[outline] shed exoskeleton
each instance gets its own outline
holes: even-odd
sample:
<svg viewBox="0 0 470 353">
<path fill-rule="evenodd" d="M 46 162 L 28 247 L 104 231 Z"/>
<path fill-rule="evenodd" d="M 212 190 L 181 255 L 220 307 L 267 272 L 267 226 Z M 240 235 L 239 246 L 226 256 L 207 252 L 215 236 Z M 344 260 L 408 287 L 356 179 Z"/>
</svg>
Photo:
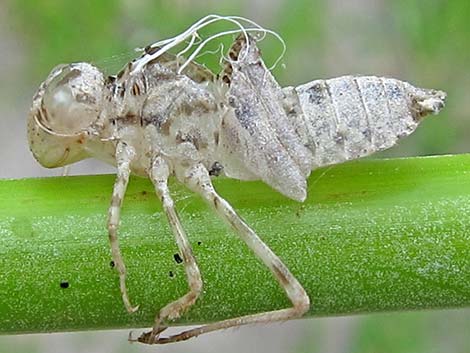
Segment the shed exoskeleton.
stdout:
<svg viewBox="0 0 470 353">
<path fill-rule="evenodd" d="M 53 70 L 35 95 L 28 122 L 28 137 L 32 154 L 45 167 L 60 167 L 91 156 L 116 166 L 117 174 L 109 209 L 108 230 L 113 259 L 118 271 L 123 302 L 130 313 L 136 310 L 128 297 L 126 285 L 126 269 L 120 252 L 117 235 L 121 205 L 131 173 L 150 178 L 161 201 L 182 256 L 189 287 L 188 293 L 160 309 L 152 331 L 143 334 L 136 340 L 149 344 L 175 342 L 219 329 L 252 323 L 285 320 L 301 316 L 310 308 L 310 299 L 300 283 L 283 263 L 215 190 L 210 176 L 219 175 L 245 180 L 261 180 L 286 196 L 299 201 L 306 198 L 307 177 L 314 168 L 358 158 L 393 146 L 399 139 L 412 133 L 425 115 L 438 113 L 444 105 L 445 92 L 417 88 L 408 83 L 394 79 L 371 76 L 347 76 L 325 80 L 317 80 L 295 87 L 281 88 L 264 64 L 255 39 L 241 28 L 228 54 L 223 71 L 217 76 L 202 66 L 161 50 L 160 46 L 148 46 L 141 57 L 131 62 L 116 76 L 104 77 L 100 70 L 90 64 L 80 63 L 59 66 Z M 168 189 L 168 179 L 171 175 L 192 190 L 200 194 L 246 243 L 256 255 L 270 270 L 292 302 L 292 308 L 229 319 L 166 337 L 160 337 L 167 320 L 177 318 L 197 300 L 203 285 L 199 269 Z M 208 16 L 209 20 L 230 18 L 231 23 L 240 18 Z"/>
</svg>

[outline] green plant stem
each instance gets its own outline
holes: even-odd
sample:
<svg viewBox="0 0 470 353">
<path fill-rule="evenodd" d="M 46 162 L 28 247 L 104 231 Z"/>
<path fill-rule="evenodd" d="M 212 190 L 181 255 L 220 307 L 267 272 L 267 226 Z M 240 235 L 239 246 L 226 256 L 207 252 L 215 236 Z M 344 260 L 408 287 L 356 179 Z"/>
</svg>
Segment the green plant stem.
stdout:
<svg viewBox="0 0 470 353">
<path fill-rule="evenodd" d="M 364 160 L 315 171 L 309 181 L 309 198 L 303 205 L 287 199 L 259 182 L 243 182 L 226 179 L 214 181 L 218 190 L 284 261 L 305 287 L 313 302 L 308 316 L 339 315 L 380 311 L 470 307 L 470 155 L 388 160 Z M 0 333 L 84 330 L 150 326 L 158 309 L 185 293 L 187 287 L 183 265 L 175 262 L 176 246 L 150 181 L 139 178 L 132 179 L 125 200 L 121 218 L 120 241 L 128 272 L 128 286 L 132 303 L 141 307 L 135 314 L 127 314 L 121 301 L 116 270 L 112 268 L 106 228 L 107 209 L 114 179 L 113 175 L 0 180 Z M 170 187 L 199 263 L 205 285 L 202 297 L 177 323 L 201 323 L 289 306 L 288 300 L 269 272 L 199 198 L 174 181 Z"/>
</svg>

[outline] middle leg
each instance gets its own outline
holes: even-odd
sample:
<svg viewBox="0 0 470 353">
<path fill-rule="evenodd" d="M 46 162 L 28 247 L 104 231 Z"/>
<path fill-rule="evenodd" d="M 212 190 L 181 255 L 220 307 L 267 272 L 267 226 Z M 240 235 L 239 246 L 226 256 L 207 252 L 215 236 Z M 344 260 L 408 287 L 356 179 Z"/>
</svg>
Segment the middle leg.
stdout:
<svg viewBox="0 0 470 353">
<path fill-rule="evenodd" d="M 195 303 L 202 290 L 202 282 L 201 275 L 185 232 L 182 226 L 176 211 L 173 200 L 170 195 L 168 184 L 168 178 L 170 173 L 168 165 L 161 157 L 157 157 L 153 163 L 150 175 L 156 191 L 157 196 L 160 198 L 169 223 L 174 235 L 180 252 L 182 256 L 189 287 L 189 292 L 182 297 L 168 304 L 160 310 L 158 315 L 156 316 L 154 326 L 152 331 L 142 334 L 138 339 L 139 342 L 151 344 L 156 342 L 156 338 L 163 329 L 162 325 L 162 321 L 166 319 L 173 319 L 177 318 L 186 310 Z"/>
</svg>

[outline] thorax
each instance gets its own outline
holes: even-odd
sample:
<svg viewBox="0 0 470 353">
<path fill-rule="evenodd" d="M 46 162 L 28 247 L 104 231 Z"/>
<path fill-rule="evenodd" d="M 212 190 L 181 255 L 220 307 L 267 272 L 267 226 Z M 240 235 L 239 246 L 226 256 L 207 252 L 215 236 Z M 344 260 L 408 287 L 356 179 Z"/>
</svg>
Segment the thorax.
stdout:
<svg viewBox="0 0 470 353">
<path fill-rule="evenodd" d="M 208 169 L 217 160 L 216 156 L 219 132 L 223 110 L 219 104 L 220 98 L 211 81 L 197 82 L 185 75 L 177 75 L 160 67 L 156 71 L 155 67 L 138 74 L 132 75 L 125 73 L 109 84 L 109 97 L 102 121 L 104 135 L 108 135 L 110 139 L 120 140 L 132 146 L 136 152 L 136 156 L 131 166 L 132 172 L 143 176 L 148 174 L 152 156 L 161 155 L 172 165 L 186 165 L 197 162 L 203 162 Z"/>
</svg>

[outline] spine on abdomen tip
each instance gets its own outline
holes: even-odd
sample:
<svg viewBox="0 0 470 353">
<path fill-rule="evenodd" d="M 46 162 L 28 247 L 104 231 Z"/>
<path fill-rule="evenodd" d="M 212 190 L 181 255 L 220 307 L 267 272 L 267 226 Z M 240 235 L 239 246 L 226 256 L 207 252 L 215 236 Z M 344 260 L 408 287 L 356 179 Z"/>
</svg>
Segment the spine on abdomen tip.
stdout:
<svg viewBox="0 0 470 353">
<path fill-rule="evenodd" d="M 419 110 L 421 106 L 417 106 L 424 98 L 428 98 L 438 91 L 417 89 L 408 83 L 394 79 L 371 76 L 345 76 L 326 80 L 316 80 L 296 87 L 286 94 L 294 94 L 297 105 L 295 116 L 291 116 L 291 120 L 304 143 L 312 152 L 314 166 L 320 166 L 333 164 L 365 156 L 377 151 L 392 147 L 399 138 L 406 136 L 413 132 L 417 126 L 421 117 L 428 113 Z M 443 98 L 442 104 L 431 112 L 437 112 L 443 105 Z"/>
</svg>

